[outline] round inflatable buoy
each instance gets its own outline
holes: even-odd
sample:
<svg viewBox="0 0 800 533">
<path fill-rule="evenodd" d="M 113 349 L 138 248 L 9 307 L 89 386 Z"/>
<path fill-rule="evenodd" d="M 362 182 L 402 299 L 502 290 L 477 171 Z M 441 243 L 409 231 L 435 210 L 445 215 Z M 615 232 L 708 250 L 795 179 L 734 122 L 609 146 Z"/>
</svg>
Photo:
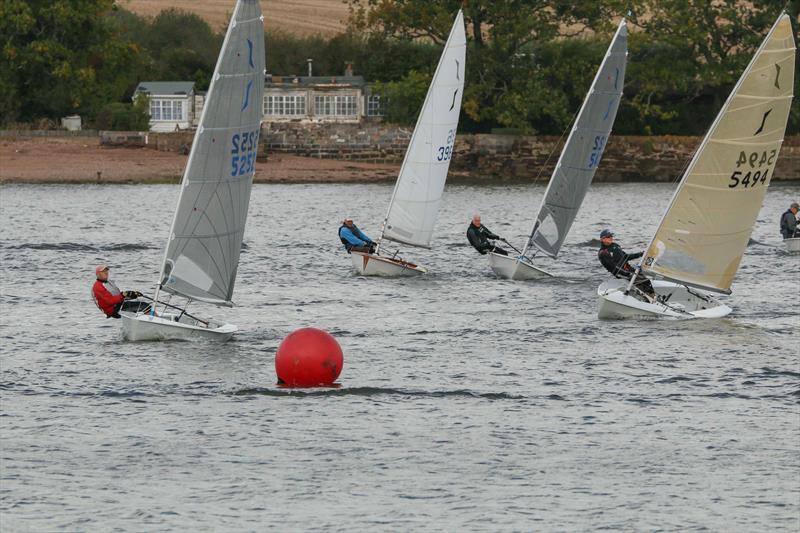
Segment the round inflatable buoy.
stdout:
<svg viewBox="0 0 800 533">
<path fill-rule="evenodd" d="M 343 364 L 343 354 L 341 348 L 335 338 L 327 332 L 314 328 L 302 328 L 291 333 L 282 341 L 277 351 L 275 361 L 275 368 L 280 384 L 290 387 L 308 387 L 332 385 L 340 374 Z"/>
</svg>

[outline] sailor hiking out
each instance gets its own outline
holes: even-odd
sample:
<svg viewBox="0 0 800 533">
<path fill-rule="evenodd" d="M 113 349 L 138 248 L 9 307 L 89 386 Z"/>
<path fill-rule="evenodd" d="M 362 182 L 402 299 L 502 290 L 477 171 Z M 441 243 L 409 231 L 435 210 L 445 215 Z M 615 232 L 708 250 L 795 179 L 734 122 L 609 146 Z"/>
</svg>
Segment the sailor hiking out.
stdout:
<svg viewBox="0 0 800 533">
<path fill-rule="evenodd" d="M 793 202 L 787 211 L 782 214 L 780 222 L 780 232 L 784 240 L 785 239 L 796 238 L 800 237 L 800 226 L 798 226 L 797 214 L 800 209 L 800 204 Z"/>
<path fill-rule="evenodd" d="M 601 247 L 598 252 L 598 257 L 601 263 L 614 277 L 628 279 L 635 275 L 635 270 L 628 261 L 642 257 L 643 252 L 628 254 L 614 241 L 614 235 L 609 229 L 603 229 L 600 234 Z M 634 282 L 634 286 L 648 296 L 654 298 L 655 292 L 651 283 L 647 278 L 640 277 Z"/>
<path fill-rule="evenodd" d="M 357 251 L 371 254 L 375 252 L 376 244 L 354 224 L 352 218 L 346 217 L 338 230 L 338 234 L 341 241 L 348 253 L 352 251 Z"/>
<path fill-rule="evenodd" d="M 504 240 L 481 224 L 481 215 L 475 214 L 472 219 L 467 231 L 467 237 L 471 245 L 482 255 L 492 252 L 503 255 L 508 255 L 507 251 L 497 246 L 491 241 L 498 240 Z"/>
</svg>

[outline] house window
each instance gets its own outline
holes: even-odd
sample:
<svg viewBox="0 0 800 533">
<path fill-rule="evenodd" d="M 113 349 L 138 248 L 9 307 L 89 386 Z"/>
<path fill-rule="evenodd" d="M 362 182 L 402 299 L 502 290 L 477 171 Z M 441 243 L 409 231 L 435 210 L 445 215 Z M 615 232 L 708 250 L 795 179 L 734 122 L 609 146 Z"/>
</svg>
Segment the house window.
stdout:
<svg viewBox="0 0 800 533">
<path fill-rule="evenodd" d="M 343 96 L 315 96 L 315 114 L 322 116 L 346 116 L 355 117 L 357 114 L 357 104 L 355 95 L 345 95 Z"/>
<path fill-rule="evenodd" d="M 367 116 L 382 116 L 381 104 L 379 95 L 369 95 L 367 98 Z"/>
<path fill-rule="evenodd" d="M 178 121 L 183 120 L 183 101 L 157 99 L 153 99 L 150 103 L 150 111 L 151 119 L 155 121 Z"/>
<path fill-rule="evenodd" d="M 305 95 L 265 95 L 264 100 L 264 114 L 270 116 L 289 116 L 306 115 L 306 110 Z"/>
</svg>

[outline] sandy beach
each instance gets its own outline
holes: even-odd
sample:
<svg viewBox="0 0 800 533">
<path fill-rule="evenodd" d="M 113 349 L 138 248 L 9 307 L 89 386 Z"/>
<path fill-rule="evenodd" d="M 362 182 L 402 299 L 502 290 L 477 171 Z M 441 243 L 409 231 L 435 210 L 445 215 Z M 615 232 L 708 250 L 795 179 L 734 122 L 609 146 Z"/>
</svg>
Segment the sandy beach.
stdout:
<svg viewBox="0 0 800 533">
<path fill-rule="evenodd" d="M 179 153 L 159 151 L 148 148 L 117 148 L 100 146 L 99 138 L 87 137 L 64 138 L 58 137 L 0 139 L 0 182 L 61 183 L 74 183 L 179 182 L 188 156 Z M 268 183 L 293 182 L 362 182 L 395 180 L 400 165 L 367 163 L 305 157 L 283 154 L 269 153 L 266 159 L 259 159 L 254 182 Z"/>
</svg>

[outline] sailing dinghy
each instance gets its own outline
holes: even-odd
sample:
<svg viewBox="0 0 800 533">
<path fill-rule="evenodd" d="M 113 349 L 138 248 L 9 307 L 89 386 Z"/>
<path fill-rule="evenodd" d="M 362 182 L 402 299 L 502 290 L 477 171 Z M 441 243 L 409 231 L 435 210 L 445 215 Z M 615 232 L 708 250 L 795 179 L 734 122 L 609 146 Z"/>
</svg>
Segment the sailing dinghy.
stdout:
<svg viewBox="0 0 800 533">
<path fill-rule="evenodd" d="M 265 68 L 264 25 L 259 0 L 238 0 L 221 49 L 188 160 L 158 282 L 150 311 L 137 313 L 121 312 L 123 337 L 129 340 L 198 339 L 228 340 L 237 330 L 237 326 L 212 319 L 202 319 L 185 312 L 190 302 L 199 301 L 221 306 L 231 306 L 250 195 L 261 123 Z M 158 301 L 161 291 L 188 300 L 182 305 Z"/>
<path fill-rule="evenodd" d="M 489 265 L 498 277 L 516 280 L 540 279 L 553 275 L 532 264 L 537 252 L 556 258 L 583 201 L 599 164 L 616 116 L 623 89 L 627 52 L 627 28 L 624 18 L 620 23 L 577 116 L 549 182 L 531 233 L 520 255 L 504 255 L 492 252 L 488 254 Z"/>
<path fill-rule="evenodd" d="M 652 278 L 658 298 L 653 301 L 633 287 L 633 281 L 614 279 L 603 284 L 597 289 L 599 318 L 658 317 L 687 318 L 714 318 L 728 315 L 732 309 L 713 298 L 712 293 L 728 294 L 746 247 L 773 173 L 785 132 L 793 94 L 795 55 L 796 51 L 789 15 L 783 14 L 776 22 L 732 91 L 690 163 L 635 273 Z"/>
<path fill-rule="evenodd" d="M 354 268 L 361 275 L 396 276 L 414 276 L 427 272 L 423 267 L 398 258 L 398 250 L 392 254 L 382 253 L 386 240 L 417 247 L 430 248 L 437 216 L 453 150 L 461 107 L 465 74 L 466 38 L 462 12 L 459 10 L 429 88 L 404 158 L 382 227 L 375 254 L 354 251 L 350 254 Z"/>
</svg>

